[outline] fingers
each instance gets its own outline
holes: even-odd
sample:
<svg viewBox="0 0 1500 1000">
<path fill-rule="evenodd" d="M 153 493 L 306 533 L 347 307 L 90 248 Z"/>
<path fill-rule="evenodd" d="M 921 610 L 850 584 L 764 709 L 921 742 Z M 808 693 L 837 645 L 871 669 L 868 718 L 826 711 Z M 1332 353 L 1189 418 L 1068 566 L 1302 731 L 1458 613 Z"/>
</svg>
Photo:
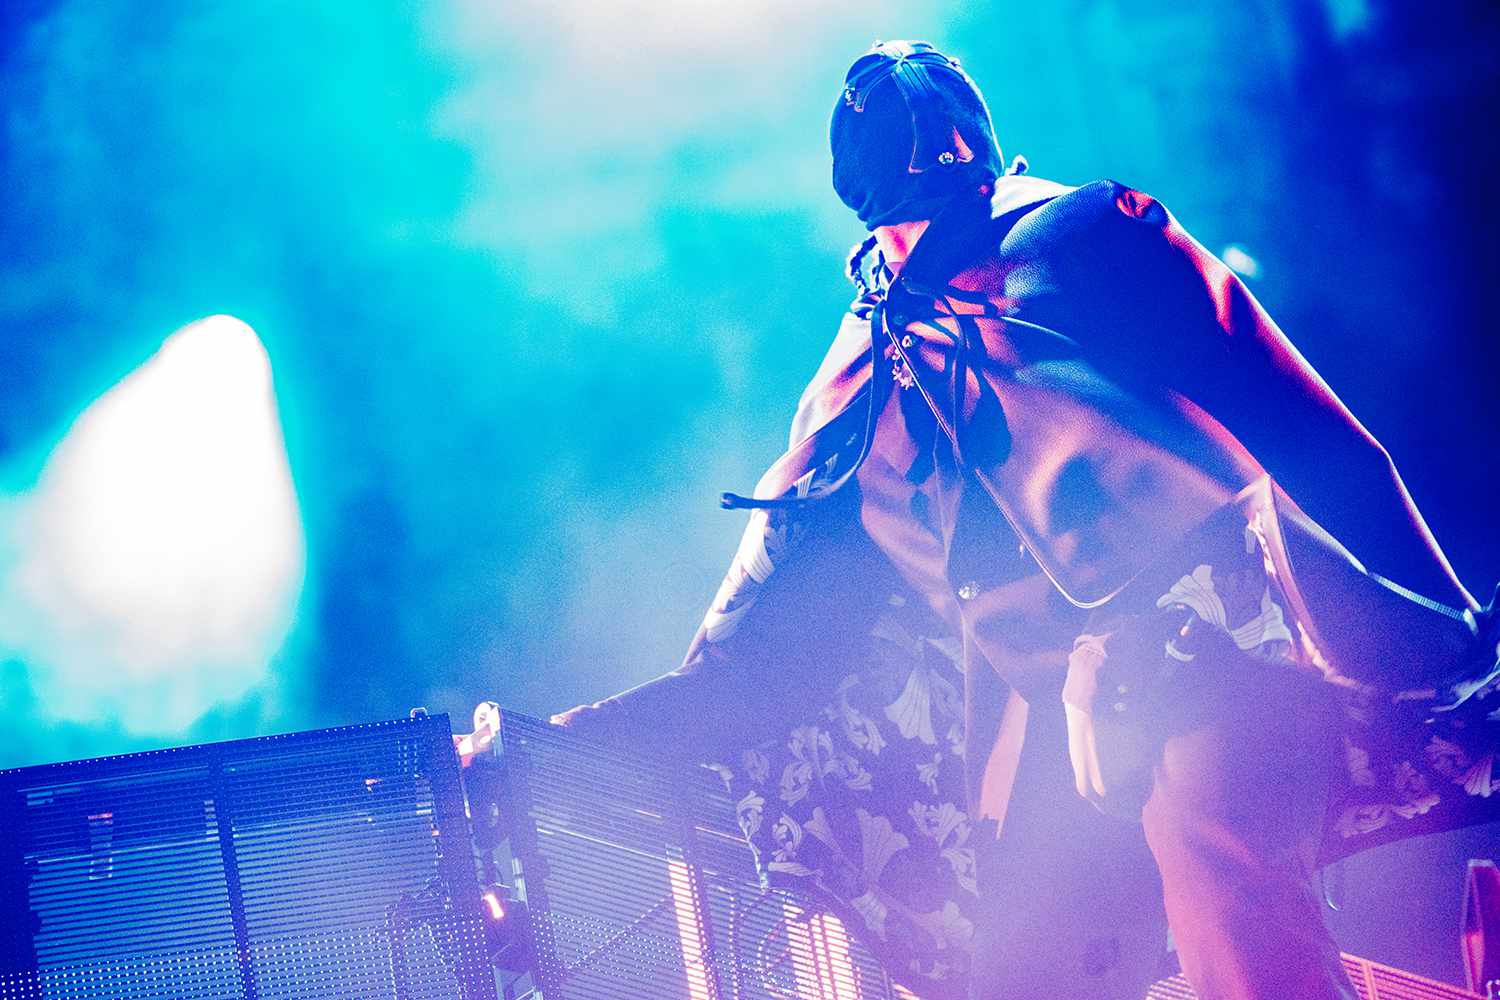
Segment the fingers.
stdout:
<svg viewBox="0 0 1500 1000">
<path fill-rule="evenodd" d="M 1099 802 L 1105 796 L 1105 787 L 1099 763 L 1092 716 L 1071 704 L 1065 703 L 1069 757 L 1075 780 L 1075 788 L 1080 796 L 1091 802 Z"/>
<path fill-rule="evenodd" d="M 553 725 L 563 727 L 570 726 L 577 717 L 588 710 L 588 706 L 580 705 L 560 713 L 554 714 L 549 718 L 549 722 Z"/>
<path fill-rule="evenodd" d="M 475 757 L 490 751 L 500 730 L 501 722 L 501 710 L 495 702 L 487 701 L 477 704 L 472 716 L 474 731 L 466 735 L 453 737 L 455 752 L 459 755 L 461 767 L 467 767 Z"/>
</svg>

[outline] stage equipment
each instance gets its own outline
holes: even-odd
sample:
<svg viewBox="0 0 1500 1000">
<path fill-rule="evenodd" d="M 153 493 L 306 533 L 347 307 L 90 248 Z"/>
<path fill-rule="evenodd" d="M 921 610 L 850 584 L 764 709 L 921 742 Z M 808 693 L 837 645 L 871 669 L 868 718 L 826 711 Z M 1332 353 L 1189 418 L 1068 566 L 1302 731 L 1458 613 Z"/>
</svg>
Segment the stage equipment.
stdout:
<svg viewBox="0 0 1500 1000">
<path fill-rule="evenodd" d="M 566 730 L 485 703 L 476 713 L 475 732 L 454 741 L 446 717 L 417 712 L 412 719 L 0 772 L 0 1000 L 496 1000 L 498 987 L 505 1000 L 915 1000 L 818 901 L 762 885 L 736 822 L 736 805 L 716 770 L 655 762 L 580 739 Z M 1344 957 L 1362 1000 L 1470 1000 L 1478 995 L 1352 956 Z M 1154 985 L 1147 1000 L 1188 1000 L 1195 995 L 1179 976 Z"/>
<path fill-rule="evenodd" d="M 1344 966 L 1361 1000 L 1484 1000 L 1479 995 L 1454 986 L 1344 953 L 1342 957 Z M 1178 975 L 1157 983 L 1148 993 L 1146 1000 L 1196 1000 L 1197 995 L 1182 976 Z"/>
<path fill-rule="evenodd" d="M 1500 871 L 1492 859 L 1472 859 L 1469 863 L 1464 893 L 1462 925 L 1462 949 L 1467 981 L 1471 990 L 1494 1000 L 1500 1000 Z"/>
<path fill-rule="evenodd" d="M 476 732 L 458 747 L 471 762 L 465 773 L 481 866 L 528 909 L 530 972 L 507 983 L 507 996 L 600 1000 L 904 1000 L 912 996 L 893 982 L 836 918 L 821 912 L 814 902 L 762 886 L 735 819 L 735 806 L 720 775 L 711 769 L 654 764 L 580 739 L 563 729 L 509 711 L 500 716 L 491 704 L 476 712 Z"/>
<path fill-rule="evenodd" d="M 0 999 L 16 1000 L 494 1000 L 497 992 L 448 718 L 442 715 L 0 772 Z"/>
<path fill-rule="evenodd" d="M 912 995 L 890 980 L 858 941 L 814 900 L 761 887 L 735 821 L 735 808 L 720 776 L 713 769 L 665 767 L 584 741 L 559 728 L 485 703 L 475 713 L 475 734 L 460 740 L 477 847 L 489 877 L 509 879 L 509 891 L 529 906 L 529 973 L 510 981 L 509 997 L 577 1000 L 909 1000 Z M 1347 954 L 1343 960 L 1362 1000 L 1473 1000 L 1478 994 Z M 1192 1000 L 1196 996 L 1181 975 L 1154 984 L 1146 1000 Z"/>
</svg>

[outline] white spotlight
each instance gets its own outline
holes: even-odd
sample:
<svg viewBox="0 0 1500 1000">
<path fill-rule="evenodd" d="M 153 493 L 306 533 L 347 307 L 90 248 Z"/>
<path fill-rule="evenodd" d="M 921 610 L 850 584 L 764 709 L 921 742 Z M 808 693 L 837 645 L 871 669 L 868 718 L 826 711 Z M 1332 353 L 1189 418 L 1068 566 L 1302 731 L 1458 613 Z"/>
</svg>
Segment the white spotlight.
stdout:
<svg viewBox="0 0 1500 1000">
<path fill-rule="evenodd" d="M 1261 264 L 1242 246 L 1238 244 L 1230 244 L 1222 251 L 1221 258 L 1227 266 L 1241 276 L 1248 279 L 1255 279 L 1261 275 Z"/>
<path fill-rule="evenodd" d="M 304 550 L 300 520 L 276 410 L 267 355 L 251 327 L 229 316 L 212 316 L 175 332 L 153 357 L 86 409 L 48 459 L 36 488 L 14 504 L 8 578 L 0 579 L 0 650 L 24 662 L 42 710 L 60 719 L 95 722 L 117 720 L 131 732 L 165 734 L 180 730 L 215 705 L 241 698 L 266 676 L 269 659 L 285 638 L 304 575 Z"/>
</svg>

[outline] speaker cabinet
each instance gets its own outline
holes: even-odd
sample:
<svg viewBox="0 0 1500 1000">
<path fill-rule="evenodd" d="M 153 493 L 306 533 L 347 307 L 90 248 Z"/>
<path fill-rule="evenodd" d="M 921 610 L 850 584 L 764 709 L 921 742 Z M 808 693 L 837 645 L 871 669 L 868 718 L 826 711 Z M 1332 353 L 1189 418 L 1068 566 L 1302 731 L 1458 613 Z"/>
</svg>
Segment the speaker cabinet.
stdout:
<svg viewBox="0 0 1500 1000">
<path fill-rule="evenodd" d="M 811 901 L 762 886 L 735 819 L 735 808 L 719 775 L 705 768 L 664 768 L 591 744 L 543 722 L 507 712 L 499 731 L 494 833 L 499 869 L 510 868 L 512 891 L 524 902 L 530 923 L 531 963 L 526 978 L 511 985 L 515 997 L 538 992 L 548 1000 L 900 1000 L 912 995 L 893 983 L 865 948 Z M 486 843 L 474 781 L 470 781 L 471 804 L 476 808 L 476 840 Z"/>
<path fill-rule="evenodd" d="M 5 771 L 0 773 L 0 1000 L 351 1000 L 494 1000 L 497 984 L 488 959 L 459 773 L 446 716 L 429 717 Z"/>
</svg>

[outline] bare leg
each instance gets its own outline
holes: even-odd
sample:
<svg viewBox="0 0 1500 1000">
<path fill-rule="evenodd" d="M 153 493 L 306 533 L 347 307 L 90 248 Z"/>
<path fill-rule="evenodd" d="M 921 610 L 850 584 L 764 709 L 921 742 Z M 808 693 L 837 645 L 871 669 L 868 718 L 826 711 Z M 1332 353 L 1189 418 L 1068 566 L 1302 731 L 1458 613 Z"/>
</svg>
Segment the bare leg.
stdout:
<svg viewBox="0 0 1500 1000">
<path fill-rule="evenodd" d="M 1342 758 L 1333 699 L 1319 683 L 1270 668 L 1252 668 L 1233 679 L 1208 680 L 1196 700 L 1195 718 L 1167 742 L 1143 816 L 1147 839 L 1162 874 L 1166 908 L 1184 970 L 1202 1000 L 1353 1000 L 1356 996 L 1341 967 L 1338 950 L 1324 925 L 1312 878 L 1333 769 Z"/>
<path fill-rule="evenodd" d="M 1051 701 L 1033 706 L 1027 721 L 1025 749 L 1000 840 L 982 841 L 994 831 L 988 824 L 976 828 L 981 902 L 975 935 L 973 1000 L 1076 1000 L 1081 997 L 1137 998 L 1145 995 L 1165 953 L 1165 922 L 1161 912 L 1159 884 L 1139 826 L 1101 813 L 1074 793 L 1060 705 Z"/>
</svg>

